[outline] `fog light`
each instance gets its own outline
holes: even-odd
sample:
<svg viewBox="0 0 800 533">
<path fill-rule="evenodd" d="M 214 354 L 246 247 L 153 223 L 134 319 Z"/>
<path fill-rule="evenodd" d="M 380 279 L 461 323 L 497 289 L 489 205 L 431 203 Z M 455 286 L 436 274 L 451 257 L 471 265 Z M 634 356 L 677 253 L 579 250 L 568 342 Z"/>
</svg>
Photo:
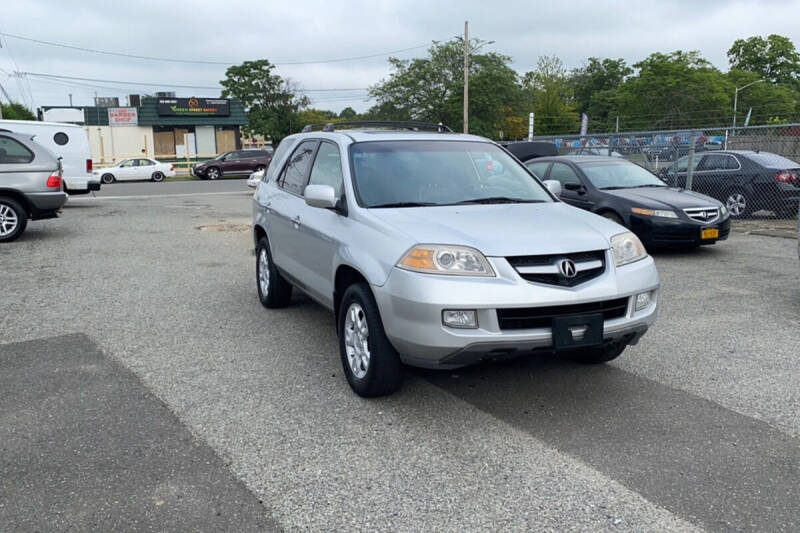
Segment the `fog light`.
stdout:
<svg viewBox="0 0 800 533">
<path fill-rule="evenodd" d="M 651 301 L 650 292 L 641 293 L 636 296 L 635 311 L 639 311 L 648 307 Z"/>
<path fill-rule="evenodd" d="M 478 327 L 477 314 L 476 310 L 444 310 L 442 316 L 442 321 L 445 326 L 456 328 L 469 328 L 474 329 Z"/>
</svg>

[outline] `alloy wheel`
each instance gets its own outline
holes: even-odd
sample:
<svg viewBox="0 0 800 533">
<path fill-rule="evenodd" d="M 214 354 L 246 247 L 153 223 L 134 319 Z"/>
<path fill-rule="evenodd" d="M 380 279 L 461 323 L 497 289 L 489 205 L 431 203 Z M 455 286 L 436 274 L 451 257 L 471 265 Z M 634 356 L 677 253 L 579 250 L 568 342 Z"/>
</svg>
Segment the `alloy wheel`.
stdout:
<svg viewBox="0 0 800 533">
<path fill-rule="evenodd" d="M 363 379 L 369 370 L 370 358 L 369 343 L 368 345 L 369 330 L 367 322 L 367 318 L 363 308 L 359 303 L 353 302 L 349 307 L 345 316 L 344 333 L 344 340 L 346 353 L 349 367 L 354 376 L 359 379 Z"/>
<path fill-rule="evenodd" d="M 726 207 L 730 214 L 735 217 L 740 216 L 745 212 L 747 206 L 745 197 L 741 193 L 733 193 L 727 198 L 726 203 Z"/>
<path fill-rule="evenodd" d="M 215 168 L 210 168 L 207 173 L 209 179 L 214 180 L 218 178 L 219 176 L 219 171 Z"/>
<path fill-rule="evenodd" d="M 260 289 L 263 297 L 266 297 L 269 293 L 270 278 L 269 269 L 269 259 L 266 248 L 262 248 L 259 253 L 258 266 L 258 280 Z"/>
<path fill-rule="evenodd" d="M 4 237 L 12 234 L 17 228 L 19 221 L 17 214 L 10 206 L 4 204 L 0 204 L 0 237 Z"/>
</svg>

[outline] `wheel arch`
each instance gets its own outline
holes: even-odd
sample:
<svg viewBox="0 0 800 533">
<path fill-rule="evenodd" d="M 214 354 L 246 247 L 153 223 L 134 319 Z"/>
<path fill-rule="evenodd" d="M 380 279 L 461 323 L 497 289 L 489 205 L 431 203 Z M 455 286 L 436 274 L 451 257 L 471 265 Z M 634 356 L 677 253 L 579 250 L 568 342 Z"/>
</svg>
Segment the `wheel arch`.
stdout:
<svg viewBox="0 0 800 533">
<path fill-rule="evenodd" d="M 334 309 L 335 320 L 334 324 L 338 324 L 338 319 L 339 305 L 346 288 L 353 284 L 362 282 L 369 283 L 366 277 L 356 268 L 348 264 L 340 264 L 337 268 L 335 273 L 334 280 L 333 305 Z"/>
<path fill-rule="evenodd" d="M 0 197 L 6 197 L 14 200 L 20 204 L 26 211 L 27 216 L 30 217 L 32 213 L 32 207 L 25 195 L 16 190 L 10 189 L 0 189 Z"/>
</svg>

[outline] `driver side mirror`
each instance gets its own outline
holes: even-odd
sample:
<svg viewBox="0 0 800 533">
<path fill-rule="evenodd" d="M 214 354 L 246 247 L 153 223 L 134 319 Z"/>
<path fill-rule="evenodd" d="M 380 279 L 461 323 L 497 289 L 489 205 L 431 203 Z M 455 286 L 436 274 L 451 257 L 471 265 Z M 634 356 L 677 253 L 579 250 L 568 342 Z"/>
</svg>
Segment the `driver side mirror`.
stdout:
<svg viewBox="0 0 800 533">
<path fill-rule="evenodd" d="M 307 205 L 314 207 L 328 209 L 334 209 L 337 205 L 337 200 L 334 188 L 329 185 L 309 185 L 305 188 L 304 195 Z"/>
<path fill-rule="evenodd" d="M 568 183 L 563 185 L 564 188 L 571 191 L 575 191 L 580 193 L 585 192 L 585 188 L 582 184 L 578 183 Z"/>
<path fill-rule="evenodd" d="M 556 180 L 545 180 L 543 183 L 548 189 L 551 193 L 560 198 L 562 192 L 562 188 L 560 182 Z"/>
</svg>

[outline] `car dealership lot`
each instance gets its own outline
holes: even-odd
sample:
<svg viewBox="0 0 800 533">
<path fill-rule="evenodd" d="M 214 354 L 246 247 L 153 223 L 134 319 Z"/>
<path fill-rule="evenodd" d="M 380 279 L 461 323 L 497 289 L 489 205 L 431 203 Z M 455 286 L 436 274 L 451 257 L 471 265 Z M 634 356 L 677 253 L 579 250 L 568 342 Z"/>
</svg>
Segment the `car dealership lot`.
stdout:
<svg viewBox="0 0 800 533">
<path fill-rule="evenodd" d="M 3 284 L 0 320 L 0 369 L 27 352 L 10 343 L 35 341 L 55 352 L 60 344 L 95 354 L 95 345 L 111 362 L 119 362 L 177 416 L 175 432 L 188 430 L 200 447 L 208 445 L 284 530 L 400 530 L 692 530 L 797 530 L 800 526 L 800 371 L 797 366 L 800 284 L 795 240 L 732 233 L 729 241 L 687 253 L 655 254 L 663 285 L 659 320 L 642 341 L 609 365 L 589 368 L 541 356 L 447 372 L 411 370 L 403 389 L 388 399 L 364 400 L 353 394 L 342 376 L 331 314 L 300 295 L 288 309 L 267 312 L 257 301 L 249 223 L 251 192 L 242 181 L 141 183 L 104 186 L 98 197 L 71 198 L 60 219 L 32 225 L 20 241 L 0 248 Z M 43 405 L 2 403 L 4 424 L 19 424 Z M 0 463 L 1 491 L 16 490 L 9 463 Z M 178 450 L 151 448 L 151 453 L 170 460 L 185 465 Z M 12 529 L 14 515 L 0 505 L 0 530 Z M 171 499 L 153 494 L 161 509 L 183 509 Z M 68 367 L 70 359 L 58 356 L 56 364 Z M 253 502 L 235 501 L 244 510 Z"/>
</svg>

